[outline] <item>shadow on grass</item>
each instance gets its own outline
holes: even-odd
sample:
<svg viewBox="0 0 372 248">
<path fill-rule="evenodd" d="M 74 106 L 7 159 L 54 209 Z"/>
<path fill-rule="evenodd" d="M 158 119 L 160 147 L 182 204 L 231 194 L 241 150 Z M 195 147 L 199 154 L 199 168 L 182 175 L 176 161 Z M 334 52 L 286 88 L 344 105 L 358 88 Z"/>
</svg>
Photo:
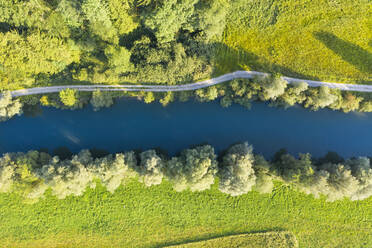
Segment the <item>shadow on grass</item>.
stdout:
<svg viewBox="0 0 372 248">
<path fill-rule="evenodd" d="M 215 43 L 214 46 L 216 46 L 216 56 L 217 58 L 215 62 L 217 73 L 223 73 L 230 72 L 234 70 L 245 70 L 248 68 L 251 70 L 272 73 L 274 74 L 279 73 L 285 76 L 295 77 L 297 78 L 315 80 L 319 80 L 319 78 L 315 76 L 307 75 L 293 70 L 287 67 L 272 63 L 263 57 L 239 47 L 237 48 L 233 48 L 229 47 L 224 44 L 220 43 Z M 230 65 L 233 64 L 236 66 L 230 66 L 226 69 L 226 65 Z"/>
<path fill-rule="evenodd" d="M 171 246 L 180 245 L 184 244 L 197 242 L 204 241 L 212 239 L 225 237 L 234 235 L 249 234 L 262 233 L 278 231 L 285 231 L 285 229 L 279 228 L 274 228 L 272 229 L 259 230 L 248 232 L 228 232 L 221 235 L 221 234 L 218 235 L 208 234 L 201 236 L 193 238 L 181 240 L 182 241 L 173 241 L 161 243 L 151 247 L 155 247 L 159 248 Z"/>
<path fill-rule="evenodd" d="M 356 67 L 360 71 L 366 73 L 372 73 L 372 54 L 367 51 L 359 46 L 343 40 L 339 38 L 333 34 L 323 31 L 315 32 L 313 35 L 316 39 L 320 41 L 328 48 L 338 55 L 345 61 L 351 64 Z"/>
</svg>

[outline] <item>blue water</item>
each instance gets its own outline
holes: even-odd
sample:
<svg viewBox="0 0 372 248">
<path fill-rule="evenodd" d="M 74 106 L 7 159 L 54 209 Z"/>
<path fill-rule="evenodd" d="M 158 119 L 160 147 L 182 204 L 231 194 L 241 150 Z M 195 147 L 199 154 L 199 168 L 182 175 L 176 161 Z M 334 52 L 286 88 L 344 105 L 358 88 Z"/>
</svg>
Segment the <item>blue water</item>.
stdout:
<svg viewBox="0 0 372 248">
<path fill-rule="evenodd" d="M 254 103 L 250 111 L 238 105 L 234 105 L 228 108 L 222 108 L 218 102 L 202 103 L 194 102 L 174 103 L 164 108 L 159 104 L 146 104 L 133 99 L 123 99 L 110 108 L 95 112 L 89 107 L 79 110 L 59 110 L 52 108 L 43 108 L 43 115 L 35 117 L 20 116 L 0 124 L 0 153 L 22 151 L 34 149 L 46 148 L 50 151 L 64 145 L 74 152 L 87 148 L 96 148 L 103 149 L 113 152 L 136 149 L 146 149 L 158 147 L 168 151 L 173 154 L 194 144 L 207 143 L 212 145 L 219 151 L 236 142 L 247 141 L 254 146 L 255 152 L 271 157 L 277 150 L 284 147 L 293 154 L 301 152 L 309 152 L 316 156 L 324 155 L 328 151 L 335 151 L 346 157 L 361 155 L 372 155 L 372 114 L 357 114 L 353 113 L 345 114 L 337 111 L 323 110 L 314 112 L 298 107 L 288 109 L 272 108 L 263 103 Z"/>
</svg>

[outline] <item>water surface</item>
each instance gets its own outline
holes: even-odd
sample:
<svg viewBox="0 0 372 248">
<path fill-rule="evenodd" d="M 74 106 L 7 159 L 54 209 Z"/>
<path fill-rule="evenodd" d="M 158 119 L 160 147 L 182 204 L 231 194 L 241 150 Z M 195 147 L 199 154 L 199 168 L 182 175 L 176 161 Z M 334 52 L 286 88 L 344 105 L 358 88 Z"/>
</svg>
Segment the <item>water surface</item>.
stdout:
<svg viewBox="0 0 372 248">
<path fill-rule="evenodd" d="M 123 99 L 110 108 L 95 112 L 89 107 L 79 110 L 60 110 L 52 108 L 44 108 L 41 116 L 34 117 L 20 116 L 0 124 L 0 153 L 22 151 L 34 149 L 46 148 L 50 151 L 64 145 L 74 152 L 87 148 L 96 148 L 103 149 L 113 152 L 136 149 L 146 149 L 158 147 L 168 151 L 173 154 L 192 145 L 202 143 L 208 143 L 212 145 L 219 151 L 236 142 L 247 141 L 254 146 L 255 152 L 271 156 L 279 149 L 284 147 L 292 153 L 309 152 L 317 156 L 323 155 L 328 151 L 335 151 L 346 157 L 362 155 L 372 155 L 372 114 L 360 114 L 352 113 L 346 114 L 337 111 L 325 110 L 314 112 L 298 107 L 283 109 L 270 107 L 263 103 L 253 103 L 251 111 L 239 105 L 234 105 L 228 108 L 222 108 L 218 102 L 200 103 L 191 101 L 184 103 L 179 102 L 171 104 L 164 108 L 158 103 L 148 104 L 132 99 Z"/>
</svg>

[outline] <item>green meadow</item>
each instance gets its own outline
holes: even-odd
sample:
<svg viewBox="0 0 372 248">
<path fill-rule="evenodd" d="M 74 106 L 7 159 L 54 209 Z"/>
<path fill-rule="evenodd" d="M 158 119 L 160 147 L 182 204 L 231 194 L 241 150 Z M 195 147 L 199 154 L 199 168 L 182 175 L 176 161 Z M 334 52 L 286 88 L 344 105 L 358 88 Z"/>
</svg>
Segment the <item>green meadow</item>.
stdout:
<svg viewBox="0 0 372 248">
<path fill-rule="evenodd" d="M 117 190 L 113 195 L 99 186 L 95 189 L 89 189 L 82 197 L 69 197 L 64 200 L 58 200 L 50 195 L 34 204 L 25 204 L 21 198 L 13 194 L 0 194 L 0 243 L 2 247 L 161 247 L 188 243 L 237 234 L 278 231 L 288 231 L 294 234 L 301 247 L 372 247 L 372 197 L 362 201 L 353 201 L 347 200 L 328 202 L 324 199 L 315 199 L 311 196 L 295 191 L 289 187 L 277 184 L 272 194 L 261 194 L 253 192 L 237 197 L 232 197 L 218 191 L 216 183 L 211 189 L 200 193 L 187 191 L 176 193 L 167 181 L 159 185 L 148 188 L 136 181 L 131 181 Z"/>
<path fill-rule="evenodd" d="M 327 80 L 339 82 L 346 82 L 365 83 L 371 81 L 372 65 L 372 6 L 368 0 L 301 0 L 297 1 L 273 0 L 256 1 L 252 0 L 231 1 L 231 12 L 228 18 L 223 40 L 226 46 L 222 46 L 218 53 L 217 67 L 220 73 L 228 72 L 238 69 L 254 70 L 279 73 L 289 76 L 319 80 Z"/>
</svg>

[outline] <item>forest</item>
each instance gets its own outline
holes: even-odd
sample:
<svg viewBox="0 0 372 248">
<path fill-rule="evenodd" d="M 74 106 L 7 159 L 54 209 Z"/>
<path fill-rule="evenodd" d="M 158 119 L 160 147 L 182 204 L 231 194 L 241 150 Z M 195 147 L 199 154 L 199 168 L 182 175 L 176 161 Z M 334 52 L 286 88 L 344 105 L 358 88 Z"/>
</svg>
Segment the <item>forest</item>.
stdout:
<svg viewBox="0 0 372 248">
<path fill-rule="evenodd" d="M 210 189 L 218 178 L 218 187 L 221 192 L 234 196 L 245 194 L 253 190 L 263 193 L 271 193 L 275 182 L 280 182 L 307 194 L 312 194 L 315 198 L 324 197 L 329 201 L 340 200 L 346 198 L 353 200 L 363 200 L 372 195 L 372 169 L 369 157 L 354 157 L 346 160 L 332 151 L 320 158 L 312 158 L 310 154 L 299 154 L 297 158 L 283 149 L 279 151 L 269 161 L 261 155 L 253 153 L 253 147 L 247 143 L 239 143 L 231 146 L 217 156 L 213 148 L 209 145 L 202 145 L 183 150 L 177 156 L 169 157 L 162 151 L 157 150 L 137 151 L 131 151 L 114 154 L 110 154 L 97 150 L 83 150 L 75 156 L 64 149 L 57 151 L 52 155 L 46 152 L 32 151 L 25 153 L 6 153 L 0 159 L 0 193 L 16 193 L 23 197 L 26 202 L 32 203 L 43 197 L 47 191 L 59 199 L 63 199 L 71 195 L 80 196 L 89 188 L 95 188 L 97 184 L 104 186 L 109 192 L 114 193 L 117 188 L 133 178 L 137 179 L 147 187 L 161 184 L 163 180 L 169 181 L 177 192 L 188 190 L 192 192 Z"/>
<path fill-rule="evenodd" d="M 122 0 L 84 0 L 80 1 L 66 0 L 13 0 L 0 2 L 0 37 L 1 90 L 10 90 L 19 88 L 79 81 L 92 83 L 147 82 L 163 84 L 174 84 L 186 81 L 193 81 L 210 76 L 212 72 L 212 59 L 214 52 L 214 43 L 222 36 L 227 9 L 225 0 L 211 1 L 189 0 L 181 2 L 176 0 L 153 1 Z"/>
<path fill-rule="evenodd" d="M 1 0 L 0 5 L 0 88 L 3 97 L 0 101 L 0 119 L 5 120 L 17 114 L 22 114 L 22 104 L 27 111 L 37 111 L 37 105 L 73 109 L 80 108 L 90 102 L 96 110 L 102 107 L 110 106 L 115 98 L 123 96 L 134 96 L 148 103 L 159 101 L 163 106 L 175 100 L 185 101 L 191 97 L 201 101 L 209 101 L 220 98 L 222 106 L 228 106 L 233 102 L 249 107 L 251 100 L 271 101 L 273 105 L 287 107 L 296 104 L 301 104 L 314 110 L 325 107 L 346 112 L 352 111 L 371 112 L 372 108 L 371 96 L 367 93 L 345 92 L 324 88 L 308 88 L 305 84 L 289 85 L 278 77 L 284 73 L 288 76 L 314 79 L 314 75 L 302 75 L 282 66 L 275 66 L 267 62 L 258 64 L 264 57 L 260 58 L 245 51 L 239 52 L 242 48 L 234 48 L 241 41 L 231 44 L 233 37 L 232 26 L 239 24 L 246 30 L 254 30 L 258 27 L 265 29 L 273 25 L 279 25 L 281 15 L 289 17 L 294 13 L 285 10 L 295 8 L 290 3 L 266 1 L 255 4 L 251 2 L 223 0 L 212 1 L 190 0 L 185 1 L 169 0 L 83 0 L 79 1 L 67 0 Z M 13 99 L 6 92 L 10 90 L 40 86 L 82 84 L 154 83 L 171 85 L 194 82 L 237 69 L 254 69 L 272 73 L 273 77 L 248 80 L 236 80 L 216 86 L 189 92 L 174 93 L 136 92 L 111 93 L 103 92 L 86 93 L 68 89 L 56 94 L 30 96 Z M 341 47 L 351 54 L 355 54 L 364 61 L 352 61 L 364 74 L 349 80 L 357 82 L 368 82 L 366 74 L 370 74 L 371 57 L 367 50 L 333 41 L 333 37 L 325 32 L 314 35 L 321 40 L 330 39 L 328 48 Z M 321 69 L 305 63 L 302 67 L 316 71 L 329 70 L 328 76 L 333 74 L 336 62 L 332 66 Z M 350 14 L 342 25 L 348 27 L 354 14 Z M 356 9 L 363 9 L 366 5 L 363 1 L 354 5 Z M 310 32 L 305 25 L 297 29 L 304 33 Z M 324 55 L 328 55 L 318 43 L 317 49 Z M 271 11 L 277 14 L 275 21 L 270 19 Z M 269 15 L 267 16 L 254 16 L 255 12 Z M 366 41 L 362 32 L 359 43 Z M 349 8 L 352 4 L 347 1 L 342 4 Z M 324 11 L 335 6 L 324 6 Z M 251 24 L 247 26 L 247 20 L 251 20 Z M 328 79 L 324 76 L 316 79 Z"/>
</svg>

